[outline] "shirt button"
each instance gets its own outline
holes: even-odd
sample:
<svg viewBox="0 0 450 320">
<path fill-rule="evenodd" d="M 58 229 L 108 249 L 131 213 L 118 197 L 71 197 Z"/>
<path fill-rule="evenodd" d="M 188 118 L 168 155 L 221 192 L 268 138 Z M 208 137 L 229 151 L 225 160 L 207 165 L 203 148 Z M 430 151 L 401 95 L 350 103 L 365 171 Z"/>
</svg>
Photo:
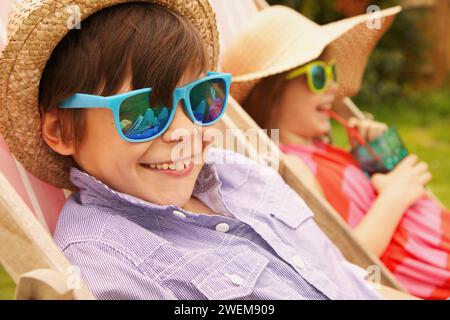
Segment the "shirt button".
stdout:
<svg viewBox="0 0 450 320">
<path fill-rule="evenodd" d="M 225 233 L 229 231 L 229 225 L 226 223 L 219 223 L 216 227 L 216 231 L 217 231 Z"/>
<path fill-rule="evenodd" d="M 305 268 L 305 264 L 303 260 L 298 256 L 294 256 L 292 259 L 295 266 L 299 268 L 299 269 L 303 269 Z"/>
<path fill-rule="evenodd" d="M 232 282 L 237 285 L 240 286 L 244 283 L 244 281 L 239 275 L 235 274 L 225 274 L 231 281 Z"/>
<path fill-rule="evenodd" d="M 184 218 L 182 219 L 186 218 L 186 215 L 184 213 L 177 210 L 174 210 L 173 213 L 174 215 L 180 218 Z"/>
</svg>

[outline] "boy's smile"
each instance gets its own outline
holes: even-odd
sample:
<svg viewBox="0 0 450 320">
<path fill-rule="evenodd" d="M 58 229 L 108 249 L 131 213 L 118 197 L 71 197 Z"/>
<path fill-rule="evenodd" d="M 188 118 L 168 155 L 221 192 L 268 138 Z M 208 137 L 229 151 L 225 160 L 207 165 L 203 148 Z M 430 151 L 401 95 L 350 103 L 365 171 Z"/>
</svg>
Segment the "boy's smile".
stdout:
<svg viewBox="0 0 450 320">
<path fill-rule="evenodd" d="M 196 180 L 203 166 L 202 156 L 212 142 L 202 140 L 207 128 L 195 125 L 188 117 L 181 106 L 178 106 L 172 123 L 166 132 L 159 137 L 149 141 L 140 143 L 131 143 L 122 139 L 117 133 L 111 111 L 106 109 L 96 108 L 86 110 L 86 130 L 84 138 L 78 149 L 73 153 L 73 157 L 82 169 L 117 191 L 131 195 L 156 204 L 183 206 L 191 197 Z M 186 75 L 179 81 L 179 86 L 196 80 L 198 76 Z M 190 147 L 182 147 L 183 154 L 176 158 L 174 150 L 184 143 Z M 129 82 L 118 93 L 131 91 Z M 189 146 L 199 146 L 193 149 Z"/>
<path fill-rule="evenodd" d="M 198 155 L 194 155 L 188 157 L 166 161 L 157 162 L 149 163 L 145 162 L 140 164 L 144 169 L 153 171 L 154 172 L 164 174 L 173 177 L 184 177 L 189 175 L 193 171 L 195 160 L 193 159 L 197 159 Z"/>
</svg>

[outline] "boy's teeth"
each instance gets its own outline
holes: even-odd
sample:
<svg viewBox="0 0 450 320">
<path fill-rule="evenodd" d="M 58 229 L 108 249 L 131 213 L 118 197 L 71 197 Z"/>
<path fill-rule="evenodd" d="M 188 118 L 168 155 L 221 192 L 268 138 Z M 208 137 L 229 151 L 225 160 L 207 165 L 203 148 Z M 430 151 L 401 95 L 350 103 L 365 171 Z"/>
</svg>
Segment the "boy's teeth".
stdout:
<svg viewBox="0 0 450 320">
<path fill-rule="evenodd" d="M 173 163 L 153 164 L 149 164 L 145 166 L 152 168 L 150 169 L 167 170 L 172 170 L 181 171 L 190 166 L 191 165 L 191 161 L 190 160 L 186 160 L 183 162 Z"/>
<path fill-rule="evenodd" d="M 185 166 L 185 165 L 181 163 L 176 163 L 178 164 L 174 165 L 174 169 L 178 171 L 184 170 Z"/>
</svg>

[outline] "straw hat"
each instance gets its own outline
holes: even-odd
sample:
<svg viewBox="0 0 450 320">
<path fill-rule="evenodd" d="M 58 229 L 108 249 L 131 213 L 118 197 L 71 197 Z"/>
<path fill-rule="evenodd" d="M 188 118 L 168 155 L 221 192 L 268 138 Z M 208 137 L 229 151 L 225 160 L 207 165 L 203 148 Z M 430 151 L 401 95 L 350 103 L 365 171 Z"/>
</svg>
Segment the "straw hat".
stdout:
<svg viewBox="0 0 450 320">
<path fill-rule="evenodd" d="M 78 5 L 80 10 L 80 21 L 103 8 L 131 1 L 125 0 L 19 0 L 10 15 L 8 42 L 0 57 L 0 131 L 9 146 L 10 150 L 26 169 L 37 177 L 58 187 L 73 189 L 69 177 L 69 170 L 73 163 L 70 158 L 61 156 L 54 152 L 46 145 L 41 136 L 40 119 L 38 104 L 39 84 L 42 72 L 53 50 L 59 42 L 68 32 L 67 22 L 71 20 L 69 6 Z M 140 0 L 142 1 L 162 5 L 186 17 L 199 31 L 209 51 L 211 66 L 215 69 L 217 65 L 219 47 L 218 40 L 218 34 L 215 17 L 208 0 Z"/>
<path fill-rule="evenodd" d="M 378 13 L 362 15 L 342 20 L 321 26 L 310 20 L 296 11 L 284 6 L 272 6 L 261 11 L 250 20 L 233 40 L 223 55 L 221 66 L 225 72 L 233 73 L 233 84 L 230 92 L 236 100 L 242 103 L 257 83 L 263 78 L 293 69 L 318 58 L 325 49 L 327 55 L 335 59 L 339 70 L 340 86 L 338 96 L 351 96 L 357 93 L 360 87 L 365 67 L 369 56 L 378 41 L 391 24 L 395 16 L 402 8 L 396 7 L 379 11 Z"/>
</svg>

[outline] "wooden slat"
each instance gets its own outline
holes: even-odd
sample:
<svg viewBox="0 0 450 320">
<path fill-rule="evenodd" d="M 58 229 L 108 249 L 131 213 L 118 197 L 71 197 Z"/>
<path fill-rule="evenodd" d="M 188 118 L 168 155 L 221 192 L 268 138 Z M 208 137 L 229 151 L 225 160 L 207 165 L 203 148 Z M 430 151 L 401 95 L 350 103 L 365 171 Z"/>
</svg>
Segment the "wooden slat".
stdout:
<svg viewBox="0 0 450 320">
<path fill-rule="evenodd" d="M 333 109 L 341 116 L 346 119 L 349 119 L 350 117 L 354 117 L 358 119 L 365 119 L 366 115 L 359 109 L 349 97 L 345 97 L 344 99 L 333 104 Z"/>
<path fill-rule="evenodd" d="M 44 229 L 49 233 L 50 233 L 48 226 L 40 206 L 39 202 L 28 178 L 27 173 L 25 169 L 20 162 L 19 162 L 14 158 L 15 159 L 17 168 L 21 177 L 23 183 L 30 199 L 37 219 Z"/>
<path fill-rule="evenodd" d="M 72 275 L 49 269 L 38 269 L 22 274 L 17 285 L 15 299 L 20 300 L 94 300 L 93 296 L 83 290 L 79 290 L 75 288 L 76 282 Z M 72 283 L 73 285 L 68 286 L 67 283 Z"/>
<path fill-rule="evenodd" d="M 28 208 L 9 183 L 3 174 L 0 174 L 0 262 L 13 280 L 17 283 L 22 274 L 38 269 L 48 269 L 65 274 L 71 269 L 71 265 L 54 242 L 50 235 L 39 223 Z M 88 299 L 93 297 L 87 288 L 82 283 L 81 292 L 81 297 Z"/>
</svg>

